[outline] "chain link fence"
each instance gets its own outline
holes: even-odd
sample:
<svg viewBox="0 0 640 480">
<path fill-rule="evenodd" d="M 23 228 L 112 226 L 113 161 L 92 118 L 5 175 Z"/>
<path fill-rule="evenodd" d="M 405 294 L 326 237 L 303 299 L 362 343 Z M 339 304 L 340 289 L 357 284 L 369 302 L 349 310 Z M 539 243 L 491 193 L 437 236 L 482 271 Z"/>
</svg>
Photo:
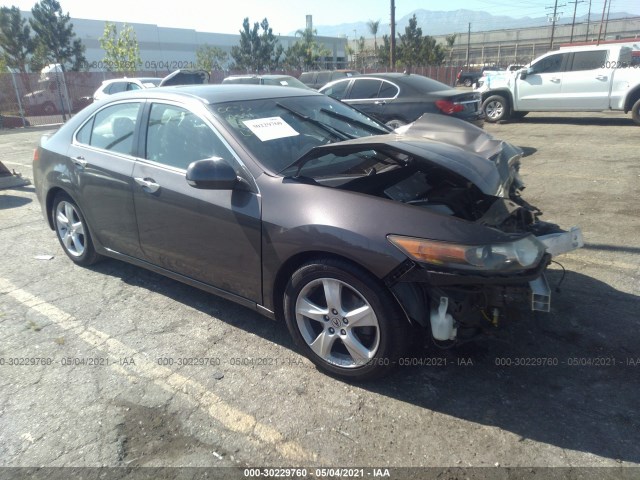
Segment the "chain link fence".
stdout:
<svg viewBox="0 0 640 480">
<path fill-rule="evenodd" d="M 93 101 L 93 94 L 104 80 L 123 77 L 122 73 L 114 72 L 68 72 L 52 71 L 45 73 L 25 73 L 13 70 L 0 73 L 0 128 L 17 128 L 25 126 L 40 126 L 61 124 Z M 459 64 L 455 66 L 431 66 L 413 67 L 412 73 L 423 75 L 437 80 L 451 86 L 455 85 L 457 72 L 462 68 Z M 209 83 L 221 83 L 226 76 L 236 74 L 246 74 L 246 71 L 212 71 Z M 128 77 L 159 77 L 158 72 L 148 71 L 130 73 Z M 270 73 L 286 74 L 298 78 L 301 70 L 278 70 Z M 391 71 L 383 68 L 360 68 L 361 73 L 374 73 Z"/>
<path fill-rule="evenodd" d="M 38 126 L 62 123 L 86 106 L 92 102 L 94 93 L 104 80 L 123 77 L 123 73 L 113 72 L 64 72 L 54 68 L 42 73 L 25 73 L 12 70 L 0 73 L 0 128 L 12 128 L 26 126 Z M 154 72 L 134 72 L 130 77 L 142 77 L 157 76 Z"/>
</svg>

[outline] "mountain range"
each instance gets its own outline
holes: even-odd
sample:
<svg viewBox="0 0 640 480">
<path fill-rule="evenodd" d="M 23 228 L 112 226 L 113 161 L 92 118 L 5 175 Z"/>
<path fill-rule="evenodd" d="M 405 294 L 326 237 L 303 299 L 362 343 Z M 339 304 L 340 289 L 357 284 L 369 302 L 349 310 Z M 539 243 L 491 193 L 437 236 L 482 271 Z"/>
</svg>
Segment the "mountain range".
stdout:
<svg viewBox="0 0 640 480">
<path fill-rule="evenodd" d="M 470 23 L 472 32 L 507 29 L 517 29 L 548 25 L 547 16 L 515 18 L 507 16 L 496 16 L 484 11 L 478 11 L 462 9 L 453 11 L 433 11 L 418 9 L 400 18 L 396 18 L 396 33 L 401 35 L 415 13 L 418 25 L 422 30 L 423 35 L 441 35 L 466 32 Z M 353 38 L 355 29 L 357 38 L 361 36 L 368 38 L 373 37 L 367 25 L 369 20 L 365 21 L 335 25 L 314 25 L 317 35 L 336 37 L 345 36 Z M 377 38 L 390 34 L 389 18 L 381 19 L 369 19 L 375 21 L 380 21 Z M 573 13 L 567 11 L 568 7 L 562 7 L 563 12 L 556 24 L 571 24 Z M 609 20 L 635 16 L 622 12 L 610 12 Z M 602 17 L 592 10 L 591 17 L 591 22 L 598 22 Z M 576 22 L 586 22 L 588 15 L 576 16 Z"/>
</svg>

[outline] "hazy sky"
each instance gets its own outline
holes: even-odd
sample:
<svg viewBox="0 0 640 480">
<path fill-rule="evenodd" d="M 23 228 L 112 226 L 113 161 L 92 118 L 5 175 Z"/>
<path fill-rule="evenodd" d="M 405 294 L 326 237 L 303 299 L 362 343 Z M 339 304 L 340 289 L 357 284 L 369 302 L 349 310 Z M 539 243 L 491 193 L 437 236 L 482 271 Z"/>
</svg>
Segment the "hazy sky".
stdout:
<svg viewBox="0 0 640 480">
<path fill-rule="evenodd" d="M 200 31 L 237 34 L 247 16 L 252 24 L 266 18 L 276 34 L 287 34 L 305 27 L 305 15 L 312 15 L 314 25 L 335 25 L 360 21 L 380 20 L 382 24 L 389 24 L 390 0 L 224 0 L 180 0 L 176 1 L 140 0 L 59 0 L 64 13 L 69 13 L 72 17 L 123 22 L 151 23 L 166 27 L 192 28 Z M 396 15 L 398 19 L 416 9 L 437 10 L 453 10 L 460 9 L 483 10 L 495 15 L 506 15 L 514 17 L 541 17 L 548 12 L 545 7 L 552 6 L 555 0 L 451 0 L 444 2 L 436 2 L 425 0 L 396 0 Z M 612 0 L 611 12 L 625 11 L 629 13 L 640 15 L 640 0 Z M 30 10 L 36 2 L 32 0 L 1 1 L 0 6 L 16 6 L 23 10 Z M 565 0 L 557 2 L 567 6 L 560 8 L 565 18 L 573 16 L 573 4 Z M 592 15 L 601 16 L 604 0 L 592 0 Z M 578 4 L 578 15 L 587 14 L 589 0 Z M 473 25 L 474 31 L 501 27 L 499 25 Z M 362 35 L 368 32 L 357 32 Z"/>
</svg>

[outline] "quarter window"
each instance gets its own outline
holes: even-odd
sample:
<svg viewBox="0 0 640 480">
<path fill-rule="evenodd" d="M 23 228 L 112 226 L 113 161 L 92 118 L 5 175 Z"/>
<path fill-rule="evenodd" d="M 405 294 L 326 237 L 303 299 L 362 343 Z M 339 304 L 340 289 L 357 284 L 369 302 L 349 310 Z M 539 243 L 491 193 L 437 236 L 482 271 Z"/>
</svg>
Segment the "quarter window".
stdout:
<svg viewBox="0 0 640 480">
<path fill-rule="evenodd" d="M 191 162 L 208 158 L 219 157 L 228 159 L 233 157 L 213 130 L 200 118 L 186 109 L 172 105 L 156 103 L 152 105 L 150 115 L 146 138 L 146 154 L 145 158 L 169 166 L 185 170 Z"/>
<path fill-rule="evenodd" d="M 383 81 L 377 98 L 393 98 L 400 92 L 397 86 L 391 83 Z"/>
</svg>

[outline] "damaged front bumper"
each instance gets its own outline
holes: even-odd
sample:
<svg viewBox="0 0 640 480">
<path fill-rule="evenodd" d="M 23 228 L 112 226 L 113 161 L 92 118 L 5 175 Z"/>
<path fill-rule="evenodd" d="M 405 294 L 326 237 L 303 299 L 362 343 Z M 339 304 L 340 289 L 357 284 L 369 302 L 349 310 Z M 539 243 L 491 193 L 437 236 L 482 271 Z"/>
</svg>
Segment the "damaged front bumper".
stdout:
<svg viewBox="0 0 640 480">
<path fill-rule="evenodd" d="M 570 252 L 582 247 L 584 244 L 582 233 L 580 227 L 574 226 L 569 231 L 550 234 L 537 237 L 545 246 L 548 254 L 555 256 Z M 531 293 L 531 310 L 538 311 L 549 312 L 551 303 L 551 292 L 545 275 L 542 273 L 540 277 L 529 282 Z"/>
<path fill-rule="evenodd" d="M 580 227 L 573 227 L 568 231 L 558 232 L 535 237 L 546 246 L 546 253 L 538 265 L 533 269 L 517 273 L 501 275 L 484 275 L 440 270 L 408 261 L 387 278 L 387 283 L 410 319 L 424 326 L 430 325 L 433 338 L 441 341 L 456 340 L 459 330 L 476 328 L 488 322 L 498 327 L 498 321 L 506 307 L 512 304 L 528 302 L 532 311 L 550 312 L 551 302 L 551 290 L 545 276 L 545 272 L 553 257 L 581 248 L 584 244 L 582 233 Z"/>
</svg>

